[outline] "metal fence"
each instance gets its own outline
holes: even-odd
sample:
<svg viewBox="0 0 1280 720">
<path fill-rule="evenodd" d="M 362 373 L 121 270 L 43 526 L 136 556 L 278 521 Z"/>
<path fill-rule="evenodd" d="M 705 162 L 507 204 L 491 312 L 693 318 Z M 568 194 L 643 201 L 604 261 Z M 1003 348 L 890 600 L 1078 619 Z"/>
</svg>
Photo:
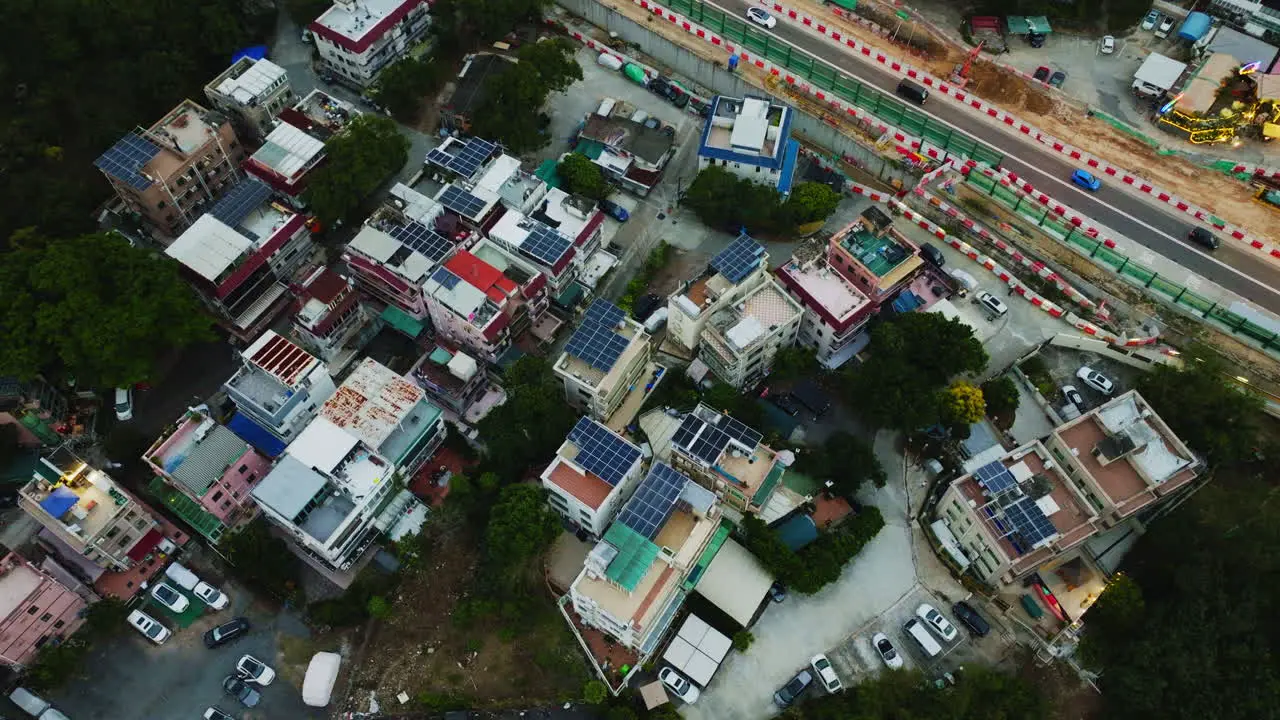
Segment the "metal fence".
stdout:
<svg viewBox="0 0 1280 720">
<path fill-rule="evenodd" d="M 1162 276 L 1157 272 L 1110 248 L 1024 195 L 979 172 L 971 172 L 964 178 L 967 184 L 981 191 L 1007 209 L 1036 226 L 1043 232 L 1087 255 L 1096 264 L 1113 272 L 1129 282 L 1169 301 L 1180 308 L 1234 334 L 1249 338 L 1269 352 L 1280 353 L 1280 334 L 1258 325 L 1224 307 L 1220 301 L 1212 300 Z"/>
<path fill-rule="evenodd" d="M 816 59 L 811 55 L 756 29 L 742 20 L 696 0 L 666 0 L 665 4 L 673 10 L 754 54 L 790 71 L 816 88 L 821 89 L 903 131 L 922 138 L 948 155 L 985 163 L 992 167 L 999 167 L 1004 158 L 1003 154 L 905 104 L 896 98 L 862 82 Z"/>
</svg>

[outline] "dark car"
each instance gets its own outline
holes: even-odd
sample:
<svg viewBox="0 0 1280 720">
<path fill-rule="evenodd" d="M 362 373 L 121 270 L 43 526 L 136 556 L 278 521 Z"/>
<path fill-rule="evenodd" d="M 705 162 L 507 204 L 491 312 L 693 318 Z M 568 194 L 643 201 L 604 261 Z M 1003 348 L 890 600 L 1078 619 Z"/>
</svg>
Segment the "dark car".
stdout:
<svg viewBox="0 0 1280 720">
<path fill-rule="evenodd" d="M 1209 249 L 1217 249 L 1220 245 L 1220 241 L 1218 237 L 1203 227 L 1195 227 L 1189 233 L 1188 238 L 1192 241 Z"/>
<path fill-rule="evenodd" d="M 1061 88 L 1063 85 L 1067 76 L 1065 72 L 1061 70 L 1058 70 L 1052 75 L 1048 81 L 1048 84 L 1057 88 Z"/>
<path fill-rule="evenodd" d="M 203 636 L 204 642 L 208 648 L 215 648 L 227 643 L 244 635 L 250 630 L 250 622 L 245 617 L 237 617 L 228 622 L 208 630 Z"/>
<path fill-rule="evenodd" d="M 674 97 L 669 98 L 673 105 L 674 105 L 678 108 L 682 109 L 688 106 L 690 99 L 690 95 L 686 92 L 678 88 L 672 88 L 675 92 Z"/>
<path fill-rule="evenodd" d="M 803 670 L 774 694 L 774 702 L 780 708 L 786 708 L 793 704 L 806 691 L 813 681 L 812 674 L 807 670 Z"/>
<path fill-rule="evenodd" d="M 250 708 L 256 707 L 260 703 L 261 696 L 259 692 L 250 686 L 243 680 L 235 676 L 227 676 L 223 682 L 223 688 L 225 693 L 235 698 L 244 706 Z"/>
<path fill-rule="evenodd" d="M 663 76 L 657 76 L 650 80 L 647 87 L 652 92 L 662 97 L 672 99 L 675 95 L 675 91 L 668 79 Z"/>
<path fill-rule="evenodd" d="M 787 595 L 787 590 L 785 586 L 775 581 L 769 588 L 768 593 L 773 602 L 780 603 L 786 599 Z"/>
<path fill-rule="evenodd" d="M 663 300 L 660 296 L 650 293 L 642 296 L 634 301 L 632 308 L 632 315 L 638 321 L 643 323 L 646 320 L 662 305 Z"/>
<path fill-rule="evenodd" d="M 629 214 L 627 210 L 614 202 L 607 200 L 603 200 L 599 203 L 601 211 L 620 222 L 626 222 L 629 218 Z"/>
<path fill-rule="evenodd" d="M 1033 79 L 1042 82 L 1046 82 L 1052 72 L 1050 68 L 1046 66 L 1039 66 L 1032 75 Z"/>
<path fill-rule="evenodd" d="M 781 393 L 769 396 L 772 403 L 790 416 L 795 416 L 800 412 L 800 407 L 792 396 L 788 393 Z"/>
<path fill-rule="evenodd" d="M 1044 46 L 1046 35 L 1041 33 L 1029 33 L 1027 37 L 1029 43 L 1032 48 L 1040 48 Z"/>
<path fill-rule="evenodd" d="M 929 243 L 923 243 L 921 246 L 921 253 L 925 258 L 936 266 L 941 267 L 945 265 L 945 258 L 940 250 L 935 246 Z"/>
<path fill-rule="evenodd" d="M 990 631 L 990 627 L 987 621 L 971 606 L 967 602 L 961 601 L 954 604 L 952 608 L 954 616 L 974 634 L 980 637 L 985 637 Z"/>
</svg>

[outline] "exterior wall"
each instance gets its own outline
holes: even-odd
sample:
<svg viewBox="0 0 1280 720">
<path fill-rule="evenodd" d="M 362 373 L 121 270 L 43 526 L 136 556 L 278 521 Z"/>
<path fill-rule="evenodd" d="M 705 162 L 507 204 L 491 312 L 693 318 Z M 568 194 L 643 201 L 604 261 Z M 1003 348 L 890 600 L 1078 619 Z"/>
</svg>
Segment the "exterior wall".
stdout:
<svg viewBox="0 0 1280 720">
<path fill-rule="evenodd" d="M 410 282 L 390 271 L 379 266 L 376 262 L 348 250 L 343 256 L 346 261 L 356 283 L 367 294 L 385 304 L 394 305 L 416 320 L 425 320 L 428 314 L 422 286 Z"/>
<path fill-rule="evenodd" d="M 833 237 L 830 243 L 828 257 L 830 265 L 877 304 L 887 293 L 881 294 L 876 287 L 880 279 L 872 273 L 843 246 Z"/>
<path fill-rule="evenodd" d="M 250 448 L 240 459 L 231 464 L 198 500 L 202 507 L 228 527 L 232 527 L 242 520 L 250 516 L 255 506 L 250 495 L 252 489 L 270 470 L 273 462 Z"/>
<path fill-rule="evenodd" d="M 936 509 L 936 515 L 942 518 L 972 562 L 971 567 L 982 580 L 993 586 L 999 586 L 1002 577 L 1012 568 L 1012 563 L 998 546 L 995 538 L 991 537 L 978 519 L 957 487 L 953 484 L 945 492 Z"/>
<path fill-rule="evenodd" d="M 273 411 L 260 405 L 258 401 L 242 392 L 230 382 L 222 386 L 239 410 L 251 418 L 261 427 L 287 443 L 297 436 L 316 416 L 319 406 L 335 393 L 336 387 L 326 367 L 320 364 L 309 375 L 306 383 L 290 389 L 292 393 L 283 403 Z M 239 373 L 263 372 L 256 368 L 243 368 Z M 281 393 L 287 392 L 281 384 Z"/>
<path fill-rule="evenodd" d="M 720 348 L 708 342 L 701 342 L 699 356 L 724 382 L 738 389 L 747 387 L 770 371 L 777 352 L 782 348 L 793 345 L 798 336 L 803 313 L 797 313 L 785 324 L 781 325 L 740 353 L 727 356 L 721 352 Z M 725 348 L 732 348 L 727 339 L 712 327 L 706 333 L 715 333 Z"/>
<path fill-rule="evenodd" d="M 125 490 L 106 474 L 95 469 L 84 472 L 93 473 L 99 484 L 102 495 L 109 492 L 114 499 L 113 515 L 93 534 L 79 534 L 71 532 L 59 519 L 51 516 L 26 492 L 30 487 L 19 493 L 19 505 L 43 526 L 69 546 L 100 567 L 109 570 L 126 570 L 137 564 L 127 556 L 128 551 L 152 529 L 159 529 L 159 523 Z M 89 483 L 82 476 L 78 483 Z"/>
<path fill-rule="evenodd" d="M 268 90 L 265 95 L 252 105 L 243 104 L 231 96 L 219 92 L 218 87 L 224 79 L 241 75 L 257 61 L 249 58 L 243 58 L 205 86 L 205 94 L 212 107 L 228 114 L 232 119 L 238 132 L 248 139 L 260 141 L 270 132 L 272 123 L 280 111 L 289 106 L 294 97 L 287 74 L 278 80 L 276 85 Z M 238 73 L 234 73 L 238 65 L 244 67 Z"/>
<path fill-rule="evenodd" d="M 579 500 L 569 492 L 544 477 L 542 483 L 549 493 L 549 502 L 552 508 L 565 519 L 590 533 L 592 540 L 600 540 L 616 516 L 622 504 L 630 498 L 642 476 L 640 464 L 638 460 L 636 465 L 613 489 L 598 508 L 592 508 Z"/>
<path fill-rule="evenodd" d="M 79 615 L 87 606 L 86 602 L 77 594 L 14 553 L 10 553 L 0 561 L 0 586 L 14 586 L 15 594 L 3 593 L 8 602 L 6 607 L 0 607 L 0 661 L 12 665 L 25 665 L 33 660 L 39 648 L 47 642 L 61 640 L 73 634 L 85 622 Z M 29 588 L 24 597 L 18 597 L 16 593 Z"/>
<path fill-rule="evenodd" d="M 695 318 L 686 313 L 676 298 L 686 293 L 687 287 L 682 287 L 669 297 L 668 306 L 668 337 L 676 340 L 684 347 L 692 350 L 697 348 L 700 337 L 710 317 L 720 310 L 735 304 L 762 284 L 768 276 L 768 268 L 761 268 L 722 295 L 709 305 L 701 308 L 699 315 Z"/>
<path fill-rule="evenodd" d="M 598 420 L 605 422 L 622 403 L 625 399 L 632 384 L 640 380 L 646 366 L 652 356 L 652 343 L 646 338 L 643 342 L 643 352 L 637 354 L 628 366 L 622 370 L 620 378 L 607 393 L 596 393 L 592 397 L 589 405 L 586 409 Z"/>
<path fill-rule="evenodd" d="M 492 342 L 488 341 L 481 330 L 466 319 L 459 316 L 432 296 L 426 295 L 425 301 L 429 317 L 433 327 L 438 336 L 443 336 L 446 341 L 472 351 L 486 361 L 492 363 L 509 345 L 509 337 L 504 331 Z M 498 320 L 501 310 L 492 320 Z"/>
<path fill-rule="evenodd" d="M 698 160 L 698 167 L 699 171 L 714 165 L 728 171 L 741 179 L 776 188 L 782 175 L 780 169 L 772 169 L 748 163 L 735 162 L 730 160 L 716 160 L 699 155 Z M 777 142 L 785 143 L 787 139 L 783 139 Z"/>
<path fill-rule="evenodd" d="M 335 43 L 320 32 L 313 32 L 316 46 L 323 65 L 346 81 L 361 87 L 369 86 L 383 68 L 402 57 L 425 37 L 430 24 L 427 2 L 422 2 L 409 11 L 402 21 L 398 22 L 360 52 L 354 52 Z"/>
</svg>

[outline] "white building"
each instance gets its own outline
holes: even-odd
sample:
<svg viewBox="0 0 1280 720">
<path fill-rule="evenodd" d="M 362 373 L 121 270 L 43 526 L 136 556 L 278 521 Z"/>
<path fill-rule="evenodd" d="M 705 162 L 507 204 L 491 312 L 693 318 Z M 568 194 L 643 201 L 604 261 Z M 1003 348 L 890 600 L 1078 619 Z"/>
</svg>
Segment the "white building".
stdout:
<svg viewBox="0 0 1280 720">
<path fill-rule="evenodd" d="M 693 280 L 685 283 L 668 297 L 668 340 L 677 344 L 691 353 L 697 349 L 702 332 L 711 316 L 723 309 L 736 305 L 747 295 L 764 283 L 768 276 L 768 255 L 761 244 L 744 234 L 731 243 L 725 250 L 715 256 L 702 274 Z"/>
<path fill-rule="evenodd" d="M 831 266 L 825 257 L 820 256 L 802 264 L 794 259 L 777 269 L 777 278 L 790 295 L 802 305 L 804 310 L 798 341 L 800 345 L 814 350 L 818 361 L 829 369 L 839 368 L 854 355 L 859 345 L 853 341 L 875 312 L 876 308 L 867 296 Z"/>
<path fill-rule="evenodd" d="M 621 503 L 630 497 L 641 474 L 641 449 L 593 419 L 583 416 L 558 450 L 556 457 L 540 476 L 544 487 L 549 491 L 549 503 L 565 520 L 590 534 L 593 539 L 599 539 L 613 520 Z"/>
<path fill-rule="evenodd" d="M 698 356 L 722 381 L 738 389 L 748 389 L 768 374 L 778 351 L 796 343 L 804 309 L 777 285 L 773 278 L 769 278 L 736 305 L 721 310 L 713 315 L 701 335 Z"/>
<path fill-rule="evenodd" d="M 564 383 L 566 401 L 572 406 L 603 422 L 616 431 L 621 431 L 630 421 L 664 370 L 652 360 L 652 345 L 650 337 L 639 323 L 608 301 L 597 298 L 587 310 L 553 369 Z"/>
<path fill-rule="evenodd" d="M 226 113 L 232 118 L 239 136 L 252 141 L 260 141 L 271 131 L 273 122 L 282 110 L 288 107 L 294 96 L 287 73 L 283 68 L 269 60 L 242 57 L 204 87 L 205 93 L 213 107 Z"/>
<path fill-rule="evenodd" d="M 428 0 L 336 0 L 330 8 L 308 26 L 312 32 L 323 67 L 332 72 L 342 81 L 362 88 L 369 86 L 384 67 L 403 57 L 424 39 L 430 23 Z"/>
<path fill-rule="evenodd" d="M 442 443 L 447 432 L 441 410 L 426 400 L 423 389 L 367 357 L 322 406 L 318 417 L 290 444 L 281 460 L 253 491 L 253 496 L 268 518 L 288 532 L 305 557 L 330 572 L 349 570 L 380 535 L 395 537 L 417 531 L 427 510 L 404 486 Z"/>
<path fill-rule="evenodd" d="M 225 390 L 246 420 L 279 440 L 281 446 L 289 444 L 316 416 L 319 406 L 332 396 L 336 388 L 326 364 L 273 330 L 267 330 L 241 354 L 242 365 L 224 385 Z"/>
<path fill-rule="evenodd" d="M 783 195 L 789 194 L 792 187 L 799 147 L 798 142 L 789 136 L 793 110 L 785 105 L 772 103 L 767 99 L 749 97 L 740 99 L 717 96 L 713 100 L 700 140 L 698 151 L 699 170 L 718 165 L 741 178 L 774 187 Z"/>
</svg>

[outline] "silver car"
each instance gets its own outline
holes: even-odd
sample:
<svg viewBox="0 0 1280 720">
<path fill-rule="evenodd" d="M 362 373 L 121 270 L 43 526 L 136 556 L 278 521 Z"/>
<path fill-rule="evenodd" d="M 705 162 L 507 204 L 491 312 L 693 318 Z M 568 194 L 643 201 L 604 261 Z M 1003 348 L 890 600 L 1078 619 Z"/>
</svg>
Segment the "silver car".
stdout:
<svg viewBox="0 0 1280 720">
<path fill-rule="evenodd" d="M 935 631 L 941 638 L 948 642 L 955 640 L 958 634 L 956 628 L 939 612 L 932 606 L 926 603 L 920 605 L 916 611 L 916 615 Z"/>
</svg>

